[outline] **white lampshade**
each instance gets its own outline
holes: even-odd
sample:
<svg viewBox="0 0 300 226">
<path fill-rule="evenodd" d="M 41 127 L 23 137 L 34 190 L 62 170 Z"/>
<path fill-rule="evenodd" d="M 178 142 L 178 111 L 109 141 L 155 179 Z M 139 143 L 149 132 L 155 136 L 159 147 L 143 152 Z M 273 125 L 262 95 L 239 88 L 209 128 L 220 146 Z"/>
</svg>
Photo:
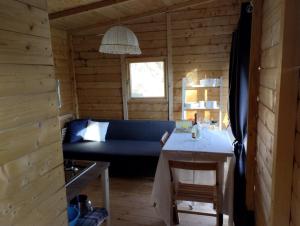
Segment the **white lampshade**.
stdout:
<svg viewBox="0 0 300 226">
<path fill-rule="evenodd" d="M 131 30 L 126 27 L 122 26 L 114 26 L 107 30 L 103 37 L 99 50 L 99 52 L 113 54 L 133 54 L 137 55 L 141 54 L 141 50 L 140 50 L 138 41 L 136 36 Z"/>
</svg>

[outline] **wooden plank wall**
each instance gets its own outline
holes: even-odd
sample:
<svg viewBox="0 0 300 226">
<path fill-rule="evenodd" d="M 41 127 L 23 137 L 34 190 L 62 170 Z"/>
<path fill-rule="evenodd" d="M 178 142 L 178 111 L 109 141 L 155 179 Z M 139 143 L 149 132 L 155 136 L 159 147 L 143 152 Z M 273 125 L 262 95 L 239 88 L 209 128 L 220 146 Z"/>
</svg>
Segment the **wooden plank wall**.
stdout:
<svg viewBox="0 0 300 226">
<path fill-rule="evenodd" d="M 213 3 L 208 6 L 200 6 L 185 10 L 176 12 L 171 14 L 173 50 L 174 90 L 174 119 L 181 119 L 181 94 L 181 81 L 184 76 L 191 80 L 198 83 L 201 78 L 212 78 L 223 77 L 223 86 L 220 94 L 220 89 L 211 88 L 207 90 L 208 94 L 208 100 L 219 100 L 222 95 L 222 103 L 221 110 L 224 115 L 227 111 L 228 81 L 229 57 L 230 53 L 232 32 L 236 27 L 238 21 L 240 9 L 240 5 L 233 3 L 236 1 L 221 1 L 223 2 Z M 198 100 L 204 100 L 204 90 L 196 90 L 198 98 Z M 218 111 L 215 111 L 210 113 L 214 119 L 218 119 Z M 187 117 L 193 117 L 194 112 L 192 110 Z M 204 111 L 198 112 L 203 119 Z"/>
<path fill-rule="evenodd" d="M 89 117 L 101 119 L 123 119 L 122 104 L 121 75 L 120 57 L 116 56 L 98 53 L 98 50 L 100 45 L 101 37 L 94 35 L 88 36 L 73 36 L 74 61 L 77 89 L 78 103 L 79 117 Z M 99 31 L 99 35 L 105 31 Z"/>
<path fill-rule="evenodd" d="M 219 99 L 222 95 L 222 111 L 227 112 L 228 75 L 229 55 L 231 44 L 231 35 L 238 21 L 240 6 L 235 0 L 218 3 L 212 3 L 205 7 L 200 6 L 181 11 L 171 13 L 172 55 L 173 59 L 174 79 L 173 85 L 174 87 L 174 119 L 181 119 L 181 79 L 186 76 L 196 81 L 205 77 L 223 77 L 224 86 L 221 93 L 219 89 L 208 89 L 208 99 Z M 80 117 L 91 117 L 111 119 L 115 118 L 119 119 L 123 118 L 122 107 L 121 70 L 120 59 L 111 55 L 101 54 L 98 51 L 101 39 L 98 35 L 74 36 L 73 41 L 75 68 Z M 139 40 L 142 52 L 141 58 L 150 57 L 163 57 L 167 58 L 167 29 L 166 14 L 137 19 L 125 25 L 135 32 Z M 157 119 L 164 120 L 168 119 L 168 100 L 162 100 L 151 101 L 147 100 L 142 101 L 128 100 L 128 111 L 129 119 Z M 98 34 L 103 34 L 107 28 L 99 28 Z M 218 119 L 218 112 L 212 113 L 214 119 Z M 200 98 L 204 96 L 203 91 L 197 93 Z"/>
<path fill-rule="evenodd" d="M 55 82 L 48 16 L 46 5 L 46 0 L 6 0 L 0 2 L 0 106 L 0 210 L 0 225 L 10 226 L 55 225 L 67 225 L 66 206 L 66 198 L 64 183 L 63 161 L 58 120 L 58 112 L 56 102 Z"/>
<path fill-rule="evenodd" d="M 277 93 L 279 89 L 278 83 L 281 73 L 281 62 L 282 50 L 281 46 L 282 40 L 282 29 L 281 24 L 283 19 L 282 16 L 282 1 L 278 0 L 265 0 L 263 4 L 262 29 L 261 52 L 261 70 L 260 75 L 258 116 L 257 135 L 257 150 L 256 159 L 257 163 L 256 174 L 256 178 L 255 207 L 257 226 L 267 226 L 270 222 L 271 207 L 272 185 L 273 166 L 274 146 L 275 120 L 276 108 L 278 103 L 276 99 Z"/>
<path fill-rule="evenodd" d="M 67 114 L 71 114 L 76 115 L 76 96 L 74 92 L 74 73 L 72 65 L 72 60 L 70 48 L 69 37 L 66 31 L 58 29 L 51 27 L 51 37 L 53 54 L 55 71 L 55 78 L 60 81 L 61 97 L 61 102 L 62 106 L 59 110 L 59 115 L 61 116 Z"/>
<path fill-rule="evenodd" d="M 159 57 L 167 58 L 167 27 L 166 14 L 161 15 L 155 16 L 136 20 L 132 22 L 127 24 L 130 29 L 136 34 L 139 41 L 142 54 L 136 58 Z M 129 119 L 145 119 L 164 120 L 168 120 L 168 101 L 166 97 L 165 99 L 149 100 L 128 100 L 128 115 Z M 165 65 L 167 65 L 167 61 L 165 61 Z M 132 58 L 131 56 L 126 58 Z"/>
<path fill-rule="evenodd" d="M 121 69 L 121 61 L 119 56 L 98 53 L 98 51 L 101 41 L 101 37 L 93 35 L 87 36 L 74 36 L 73 41 L 75 61 L 75 67 L 80 117 L 88 117 L 110 119 L 123 119 L 122 100 Z M 160 56 L 166 56 L 166 25 L 164 16 L 160 15 L 144 19 L 140 19 L 131 23 L 125 24 L 135 32 L 138 38 L 143 54 L 136 58 Z M 128 101 L 128 111 L 129 119 L 140 119 L 144 118 L 151 119 L 168 119 L 167 101 L 162 102 L 158 101 L 147 102 L 141 101 Z M 99 34 L 104 33 L 107 28 L 99 29 Z"/>
</svg>

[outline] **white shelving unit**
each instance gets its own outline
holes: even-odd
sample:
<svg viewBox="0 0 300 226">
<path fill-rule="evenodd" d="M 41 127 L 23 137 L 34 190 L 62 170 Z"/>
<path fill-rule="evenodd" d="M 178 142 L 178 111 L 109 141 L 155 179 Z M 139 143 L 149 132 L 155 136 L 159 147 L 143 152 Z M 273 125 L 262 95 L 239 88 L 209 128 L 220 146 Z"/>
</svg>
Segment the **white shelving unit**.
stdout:
<svg viewBox="0 0 300 226">
<path fill-rule="evenodd" d="M 182 80 L 182 120 L 185 120 L 186 118 L 186 112 L 190 110 L 220 110 L 220 106 L 221 98 L 217 99 L 219 100 L 208 101 L 188 102 L 186 102 L 186 91 L 188 90 L 207 89 L 212 88 L 219 89 L 221 88 L 222 80 L 220 78 L 218 84 L 214 86 L 210 85 L 204 86 L 206 85 L 187 85 L 187 80 L 188 79 L 184 78 Z"/>
</svg>

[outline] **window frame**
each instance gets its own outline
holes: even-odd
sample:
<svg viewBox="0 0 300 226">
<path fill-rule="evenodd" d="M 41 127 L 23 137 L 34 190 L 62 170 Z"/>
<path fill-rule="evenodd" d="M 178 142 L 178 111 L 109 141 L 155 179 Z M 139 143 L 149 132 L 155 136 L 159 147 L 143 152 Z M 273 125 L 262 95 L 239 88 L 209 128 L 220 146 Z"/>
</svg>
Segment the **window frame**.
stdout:
<svg viewBox="0 0 300 226">
<path fill-rule="evenodd" d="M 128 58 L 126 59 L 127 79 L 126 77 L 128 90 L 127 95 L 128 101 L 134 102 L 135 101 L 150 101 L 148 102 L 155 101 L 159 101 L 157 100 L 163 101 L 167 101 L 168 99 L 168 76 L 167 65 L 167 61 L 166 57 L 148 57 L 144 58 Z M 162 97 L 132 97 L 131 94 L 131 84 L 130 67 L 130 63 L 143 63 L 152 62 L 163 62 L 164 66 L 164 96 Z"/>
</svg>

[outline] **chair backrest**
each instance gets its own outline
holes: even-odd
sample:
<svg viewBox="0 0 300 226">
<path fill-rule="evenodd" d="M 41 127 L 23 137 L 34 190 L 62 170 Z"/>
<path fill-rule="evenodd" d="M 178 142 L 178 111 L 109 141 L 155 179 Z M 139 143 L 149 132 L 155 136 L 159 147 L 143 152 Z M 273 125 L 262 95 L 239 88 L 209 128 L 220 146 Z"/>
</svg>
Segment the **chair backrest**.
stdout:
<svg viewBox="0 0 300 226">
<path fill-rule="evenodd" d="M 181 161 L 169 160 L 169 166 L 171 178 L 171 180 L 173 180 L 173 176 L 172 169 L 192 170 L 199 171 L 215 171 L 216 179 L 216 185 L 218 185 L 218 163 L 216 162 L 195 162 Z"/>
<path fill-rule="evenodd" d="M 169 137 L 169 135 L 168 131 L 166 131 L 161 138 L 160 143 L 162 147 L 164 146 Z"/>
</svg>

